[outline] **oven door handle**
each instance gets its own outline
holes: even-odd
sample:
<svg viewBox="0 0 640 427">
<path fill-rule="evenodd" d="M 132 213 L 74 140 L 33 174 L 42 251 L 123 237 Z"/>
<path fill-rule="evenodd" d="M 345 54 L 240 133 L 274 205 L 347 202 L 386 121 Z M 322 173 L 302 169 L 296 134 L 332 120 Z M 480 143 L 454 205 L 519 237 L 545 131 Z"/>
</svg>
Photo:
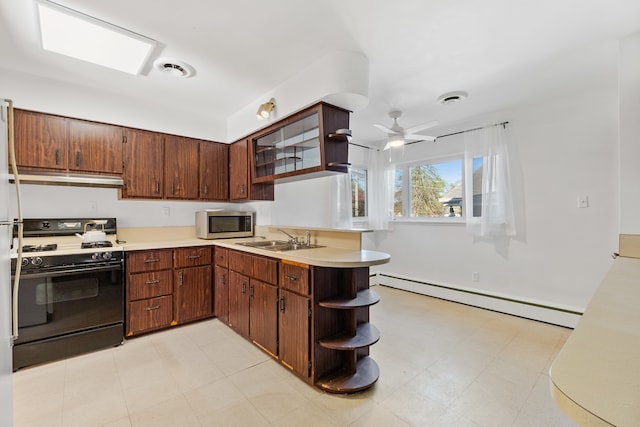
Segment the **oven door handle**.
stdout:
<svg viewBox="0 0 640 427">
<path fill-rule="evenodd" d="M 76 268 L 61 270 L 51 271 L 35 273 L 26 273 L 22 272 L 21 278 L 26 279 L 31 279 L 46 278 L 66 276 L 88 273 L 95 272 L 108 271 L 121 270 L 122 266 L 119 264 L 115 265 L 104 266 L 94 267 Z"/>
</svg>

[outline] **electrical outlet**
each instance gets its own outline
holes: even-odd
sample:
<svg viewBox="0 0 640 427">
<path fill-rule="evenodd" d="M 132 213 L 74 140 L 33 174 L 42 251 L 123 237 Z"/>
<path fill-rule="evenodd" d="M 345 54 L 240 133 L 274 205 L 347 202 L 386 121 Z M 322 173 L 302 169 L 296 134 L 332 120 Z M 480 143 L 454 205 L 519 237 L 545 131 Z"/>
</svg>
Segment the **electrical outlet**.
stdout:
<svg viewBox="0 0 640 427">
<path fill-rule="evenodd" d="M 97 201 L 89 201 L 88 204 L 88 212 L 91 213 L 96 213 L 98 208 L 97 207 Z"/>
<path fill-rule="evenodd" d="M 168 207 L 162 207 L 162 209 L 161 211 L 163 216 L 169 217 L 170 215 L 170 208 Z"/>
<path fill-rule="evenodd" d="M 474 272 L 476 271 L 472 272 L 472 281 L 475 282 L 479 282 L 480 278 L 479 276 L 479 272 Z"/>
<path fill-rule="evenodd" d="M 579 195 L 578 198 L 578 208 L 588 208 L 589 206 L 589 199 L 588 195 Z"/>
</svg>

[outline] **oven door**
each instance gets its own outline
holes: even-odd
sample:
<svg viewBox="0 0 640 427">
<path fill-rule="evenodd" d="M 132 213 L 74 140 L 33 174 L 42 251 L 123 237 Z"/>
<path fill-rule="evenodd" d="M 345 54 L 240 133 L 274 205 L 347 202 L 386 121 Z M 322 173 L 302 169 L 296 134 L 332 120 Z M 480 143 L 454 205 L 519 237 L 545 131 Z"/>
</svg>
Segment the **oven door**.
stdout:
<svg viewBox="0 0 640 427">
<path fill-rule="evenodd" d="M 21 344 L 123 322 L 124 314 L 124 285 L 122 263 L 117 265 L 95 266 L 52 272 L 42 272 L 21 275 L 18 296 L 18 317 L 19 335 L 14 344 Z"/>
</svg>

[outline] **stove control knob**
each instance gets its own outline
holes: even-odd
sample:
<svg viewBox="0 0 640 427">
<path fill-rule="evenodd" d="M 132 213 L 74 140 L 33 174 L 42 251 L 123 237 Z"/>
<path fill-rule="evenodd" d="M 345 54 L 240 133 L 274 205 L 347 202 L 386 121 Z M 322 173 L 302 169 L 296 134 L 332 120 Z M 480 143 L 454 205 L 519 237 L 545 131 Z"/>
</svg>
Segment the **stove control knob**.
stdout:
<svg viewBox="0 0 640 427">
<path fill-rule="evenodd" d="M 102 254 L 102 258 L 106 260 L 110 260 L 112 257 L 112 252 L 105 252 Z"/>
<path fill-rule="evenodd" d="M 93 254 L 92 254 L 91 258 L 92 260 L 96 260 L 100 259 L 100 253 L 95 253 Z"/>
<path fill-rule="evenodd" d="M 31 261 L 32 264 L 36 266 L 39 266 L 43 264 L 43 259 L 41 257 L 37 256 L 38 257 L 34 257 Z"/>
<path fill-rule="evenodd" d="M 21 261 L 22 268 L 23 267 L 28 266 L 30 262 L 30 258 L 28 257 L 23 257 Z"/>
</svg>

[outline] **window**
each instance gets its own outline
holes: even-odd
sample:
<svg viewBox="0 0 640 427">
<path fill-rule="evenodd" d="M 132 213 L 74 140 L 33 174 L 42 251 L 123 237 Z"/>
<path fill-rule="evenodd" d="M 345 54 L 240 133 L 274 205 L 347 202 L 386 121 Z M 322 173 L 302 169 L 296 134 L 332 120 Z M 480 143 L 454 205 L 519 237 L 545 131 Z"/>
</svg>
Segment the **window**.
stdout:
<svg viewBox="0 0 640 427">
<path fill-rule="evenodd" d="M 484 159 L 481 157 L 474 157 L 472 160 L 472 192 L 473 202 L 472 216 L 478 218 L 476 217 L 481 217 L 482 209 L 482 179 Z"/>
<path fill-rule="evenodd" d="M 352 206 L 352 217 L 367 217 L 367 169 L 358 169 L 352 168 L 351 173 Z"/>
<path fill-rule="evenodd" d="M 463 157 L 456 157 L 437 162 L 433 161 L 424 161 L 405 164 L 398 167 L 395 174 L 394 201 L 394 218 L 440 219 L 461 218 L 463 214 Z"/>
</svg>

